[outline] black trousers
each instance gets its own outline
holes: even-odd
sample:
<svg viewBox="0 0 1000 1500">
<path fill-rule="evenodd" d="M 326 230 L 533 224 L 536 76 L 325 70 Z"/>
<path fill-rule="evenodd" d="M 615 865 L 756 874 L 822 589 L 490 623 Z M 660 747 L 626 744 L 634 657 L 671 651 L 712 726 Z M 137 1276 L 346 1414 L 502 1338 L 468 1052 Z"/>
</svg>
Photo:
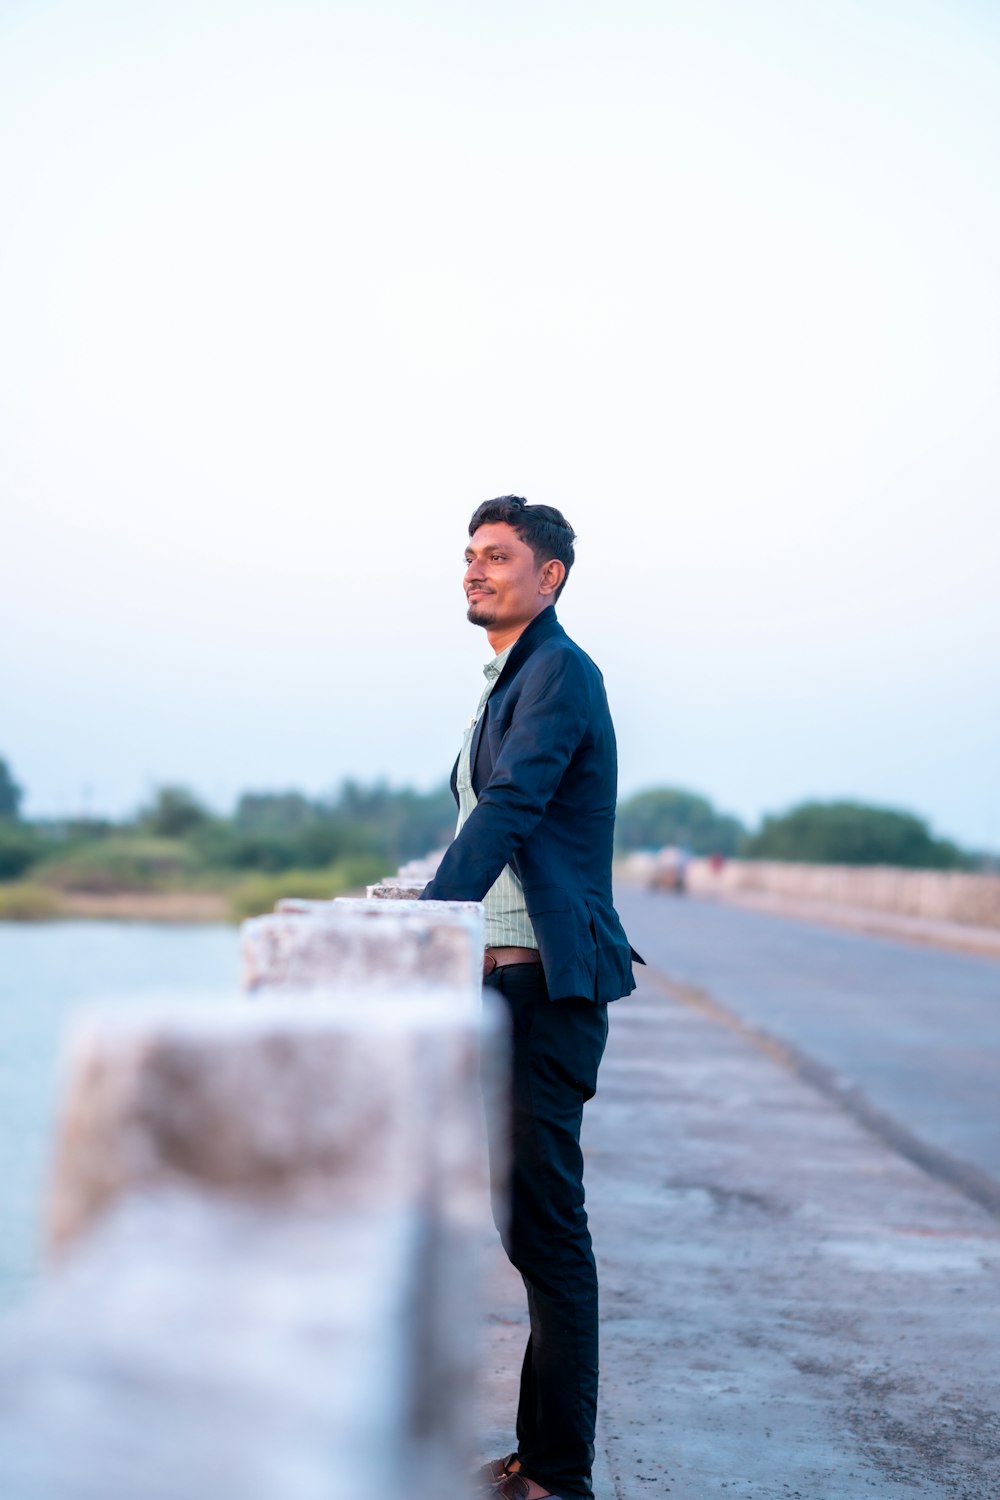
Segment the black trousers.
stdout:
<svg viewBox="0 0 1000 1500">
<path fill-rule="evenodd" d="M 484 986 L 500 995 L 510 1014 L 513 1049 L 512 1098 L 513 1111 L 509 1220 L 494 1191 L 496 1221 L 509 1259 L 522 1276 L 527 1294 L 530 1330 L 522 1368 L 516 1432 L 522 1472 L 558 1497 L 591 1499 L 598 1374 L 598 1293 L 596 1269 L 584 1203 L 583 1158 L 579 1142 L 584 1103 L 594 1095 L 607 1035 L 607 1006 L 580 999 L 550 1002 L 541 964 L 518 964 L 497 969 L 484 979 Z M 492 1158 L 501 1160 L 506 1153 L 491 1151 Z"/>
</svg>

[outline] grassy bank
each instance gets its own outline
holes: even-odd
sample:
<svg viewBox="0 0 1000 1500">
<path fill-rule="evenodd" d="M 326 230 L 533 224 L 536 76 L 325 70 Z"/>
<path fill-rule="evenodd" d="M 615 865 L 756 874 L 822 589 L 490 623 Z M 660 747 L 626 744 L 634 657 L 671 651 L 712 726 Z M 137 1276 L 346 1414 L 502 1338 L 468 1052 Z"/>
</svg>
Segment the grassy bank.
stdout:
<svg viewBox="0 0 1000 1500">
<path fill-rule="evenodd" d="M 0 885 L 0 921 L 34 921 L 59 918 L 65 915 L 63 898 L 59 893 L 37 883 L 28 881 L 13 881 Z"/>
<path fill-rule="evenodd" d="M 323 899 L 359 891 L 408 859 L 448 842 L 454 822 L 454 806 L 447 786 L 430 793 L 345 782 L 336 796 L 316 799 L 294 792 L 259 792 L 242 794 L 230 818 L 213 816 L 185 788 L 164 787 L 134 819 L 118 823 L 102 819 L 24 822 L 18 819 L 19 788 L 9 786 L 6 810 L 0 798 L 0 921 L 34 921 L 99 918 L 144 921 L 236 921 L 271 910 L 284 895 Z"/>
<path fill-rule="evenodd" d="M 276 900 L 289 896 L 325 899 L 352 893 L 364 895 L 365 886 L 386 873 L 382 860 L 352 858 L 320 870 L 291 870 L 271 875 L 256 875 L 210 885 L 201 880 L 194 886 L 176 885 L 127 889 L 70 889 L 33 880 L 0 883 L 0 921 L 46 921 L 88 919 L 169 922 L 235 922 L 273 910 Z"/>
</svg>

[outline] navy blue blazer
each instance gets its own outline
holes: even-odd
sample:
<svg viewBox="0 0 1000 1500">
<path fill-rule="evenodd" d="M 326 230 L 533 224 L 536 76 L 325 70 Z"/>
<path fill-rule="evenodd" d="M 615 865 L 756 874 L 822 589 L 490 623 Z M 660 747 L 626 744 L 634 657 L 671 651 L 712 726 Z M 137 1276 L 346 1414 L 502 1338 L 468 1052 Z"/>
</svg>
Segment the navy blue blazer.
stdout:
<svg viewBox="0 0 1000 1500">
<path fill-rule="evenodd" d="M 424 899 L 482 900 L 507 863 L 520 878 L 552 1001 L 576 996 L 607 1003 L 635 989 L 632 960 L 642 961 L 630 946 L 612 902 L 611 869 L 617 786 L 616 742 L 601 673 L 591 660 L 567 635 L 548 606 L 529 624 L 514 645 L 476 727 L 470 748 L 472 780 L 478 801 L 422 895 Z"/>
</svg>

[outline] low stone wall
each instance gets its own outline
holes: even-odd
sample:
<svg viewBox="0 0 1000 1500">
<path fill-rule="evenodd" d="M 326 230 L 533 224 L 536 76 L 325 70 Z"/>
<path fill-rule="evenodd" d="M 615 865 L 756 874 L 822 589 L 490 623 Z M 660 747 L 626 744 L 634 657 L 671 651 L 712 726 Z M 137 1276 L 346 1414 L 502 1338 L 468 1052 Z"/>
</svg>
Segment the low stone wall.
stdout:
<svg viewBox="0 0 1000 1500">
<path fill-rule="evenodd" d="M 728 860 L 716 870 L 709 860 L 695 859 L 687 868 L 687 889 L 696 894 L 758 893 L 824 902 L 923 918 L 927 920 L 1000 928 L 1000 876 L 912 870 L 889 867 L 832 866 L 765 861 Z"/>
<path fill-rule="evenodd" d="M 245 921 L 241 929 L 244 985 L 253 992 L 274 986 L 298 988 L 320 986 L 325 992 L 361 995 L 373 988 L 388 988 L 401 993 L 445 983 L 458 999 L 478 1006 L 482 972 L 483 920 L 479 903 L 427 902 L 397 898 L 389 903 L 344 898 L 328 902 L 284 900 L 273 914 Z"/>
<path fill-rule="evenodd" d="M 423 1500 L 447 1492 L 470 1466 L 479 1311 L 476 1279 L 486 1196 L 480 1080 L 482 912 L 479 906 L 390 901 L 281 904 L 287 908 L 244 928 L 244 959 L 250 991 L 157 1010 L 93 1013 L 77 1026 L 69 1045 L 48 1215 L 54 1265 L 37 1296 L 7 1324 L 0 1339 L 0 1494 L 13 1500 L 218 1500 L 336 1500 L 337 1496 L 405 1494 Z"/>
</svg>

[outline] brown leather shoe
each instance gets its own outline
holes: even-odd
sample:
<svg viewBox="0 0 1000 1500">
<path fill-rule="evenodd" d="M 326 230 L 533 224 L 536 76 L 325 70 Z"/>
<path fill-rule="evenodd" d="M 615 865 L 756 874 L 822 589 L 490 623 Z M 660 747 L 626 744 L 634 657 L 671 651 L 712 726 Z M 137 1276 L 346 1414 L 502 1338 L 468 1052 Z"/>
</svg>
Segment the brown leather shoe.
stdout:
<svg viewBox="0 0 1000 1500">
<path fill-rule="evenodd" d="M 494 1459 L 484 1464 L 476 1471 L 475 1480 L 483 1492 L 489 1495 L 494 1493 L 493 1487 L 510 1472 L 509 1466 L 516 1458 L 516 1453 L 512 1452 L 503 1458 Z"/>
<path fill-rule="evenodd" d="M 508 1473 L 496 1483 L 490 1493 L 492 1500 L 526 1500 L 530 1489 L 529 1481 L 518 1472 Z"/>
</svg>

